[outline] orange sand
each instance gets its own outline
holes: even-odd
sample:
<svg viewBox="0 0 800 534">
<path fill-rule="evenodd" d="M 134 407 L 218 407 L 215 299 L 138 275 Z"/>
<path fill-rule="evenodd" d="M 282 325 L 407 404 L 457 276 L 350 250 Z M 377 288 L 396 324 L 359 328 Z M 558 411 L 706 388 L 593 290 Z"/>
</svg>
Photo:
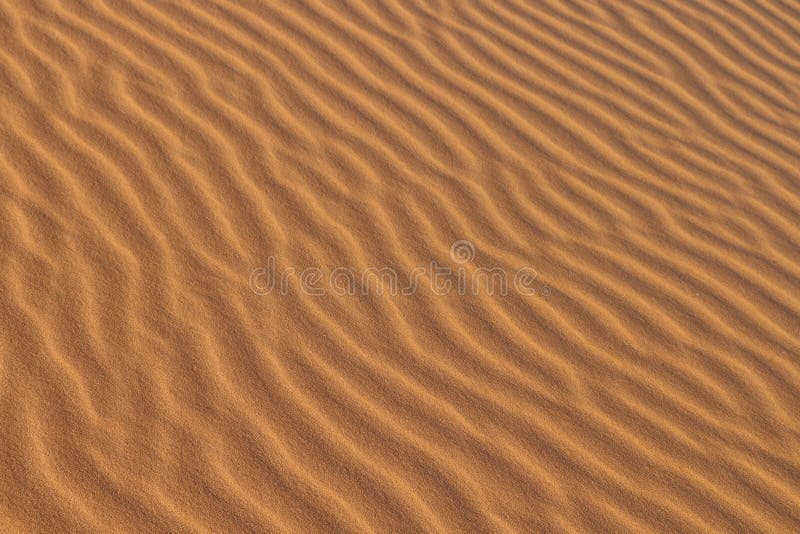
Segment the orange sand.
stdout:
<svg viewBox="0 0 800 534">
<path fill-rule="evenodd" d="M 545 532 L 800 532 L 800 2 L 782 0 L 0 0 L 0 532 Z M 427 270 L 409 294 L 373 291 L 338 294 L 325 284 L 336 267 L 359 275 L 372 267 L 374 288 L 395 272 L 402 286 L 418 266 Z M 432 262 L 456 276 L 496 270 L 507 275 L 507 293 L 433 286 Z M 283 293 L 264 277 L 270 260 L 281 273 L 295 269 Z"/>
</svg>

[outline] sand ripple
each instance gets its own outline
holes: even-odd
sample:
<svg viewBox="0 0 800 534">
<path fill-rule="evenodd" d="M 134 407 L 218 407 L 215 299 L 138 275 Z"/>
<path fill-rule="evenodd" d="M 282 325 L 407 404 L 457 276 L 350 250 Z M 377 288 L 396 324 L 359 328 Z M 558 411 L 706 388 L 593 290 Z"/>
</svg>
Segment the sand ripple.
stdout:
<svg viewBox="0 0 800 534">
<path fill-rule="evenodd" d="M 800 4 L 789 0 L 536 0 L 0 0 L 0 477 L 0 532 L 799 532 L 800 515 Z M 290 285 L 288 293 L 255 294 L 248 279 L 271 258 L 282 268 L 388 268 L 404 274 L 435 261 L 450 268 L 524 270 L 530 294 L 438 293 L 425 283 L 411 295 L 314 295 Z"/>
</svg>

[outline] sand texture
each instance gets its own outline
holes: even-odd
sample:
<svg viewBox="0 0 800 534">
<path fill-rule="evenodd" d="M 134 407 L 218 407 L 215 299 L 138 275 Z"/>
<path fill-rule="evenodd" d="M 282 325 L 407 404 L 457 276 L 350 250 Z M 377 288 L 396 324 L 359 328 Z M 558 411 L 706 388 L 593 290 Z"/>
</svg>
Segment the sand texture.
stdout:
<svg viewBox="0 0 800 534">
<path fill-rule="evenodd" d="M 0 533 L 339 533 L 800 532 L 800 2 L 796 0 L 0 0 Z"/>
</svg>

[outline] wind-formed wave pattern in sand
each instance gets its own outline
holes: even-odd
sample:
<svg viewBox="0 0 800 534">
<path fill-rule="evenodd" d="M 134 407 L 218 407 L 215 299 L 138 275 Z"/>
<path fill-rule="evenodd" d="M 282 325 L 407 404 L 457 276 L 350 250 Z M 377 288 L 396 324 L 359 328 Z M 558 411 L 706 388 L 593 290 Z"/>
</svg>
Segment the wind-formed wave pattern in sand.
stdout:
<svg viewBox="0 0 800 534">
<path fill-rule="evenodd" d="M 800 4 L 790 0 L 536 0 L 0 0 L 0 468 L 0 532 L 798 532 L 800 525 Z M 272 257 L 297 268 L 387 266 L 404 273 L 434 261 L 454 267 L 529 269 L 548 292 L 436 294 L 423 288 L 412 295 L 257 295 L 247 286 L 250 273 Z"/>
</svg>

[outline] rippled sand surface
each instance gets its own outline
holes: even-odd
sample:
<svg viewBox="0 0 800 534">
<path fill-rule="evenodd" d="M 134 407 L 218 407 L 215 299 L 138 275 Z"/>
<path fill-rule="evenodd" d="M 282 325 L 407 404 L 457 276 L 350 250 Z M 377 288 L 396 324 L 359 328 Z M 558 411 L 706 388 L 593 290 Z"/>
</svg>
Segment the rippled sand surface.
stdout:
<svg viewBox="0 0 800 534">
<path fill-rule="evenodd" d="M 61 532 L 520 532 L 800 532 L 800 2 L 784 0 L 0 0 L 0 532 Z"/>
</svg>

